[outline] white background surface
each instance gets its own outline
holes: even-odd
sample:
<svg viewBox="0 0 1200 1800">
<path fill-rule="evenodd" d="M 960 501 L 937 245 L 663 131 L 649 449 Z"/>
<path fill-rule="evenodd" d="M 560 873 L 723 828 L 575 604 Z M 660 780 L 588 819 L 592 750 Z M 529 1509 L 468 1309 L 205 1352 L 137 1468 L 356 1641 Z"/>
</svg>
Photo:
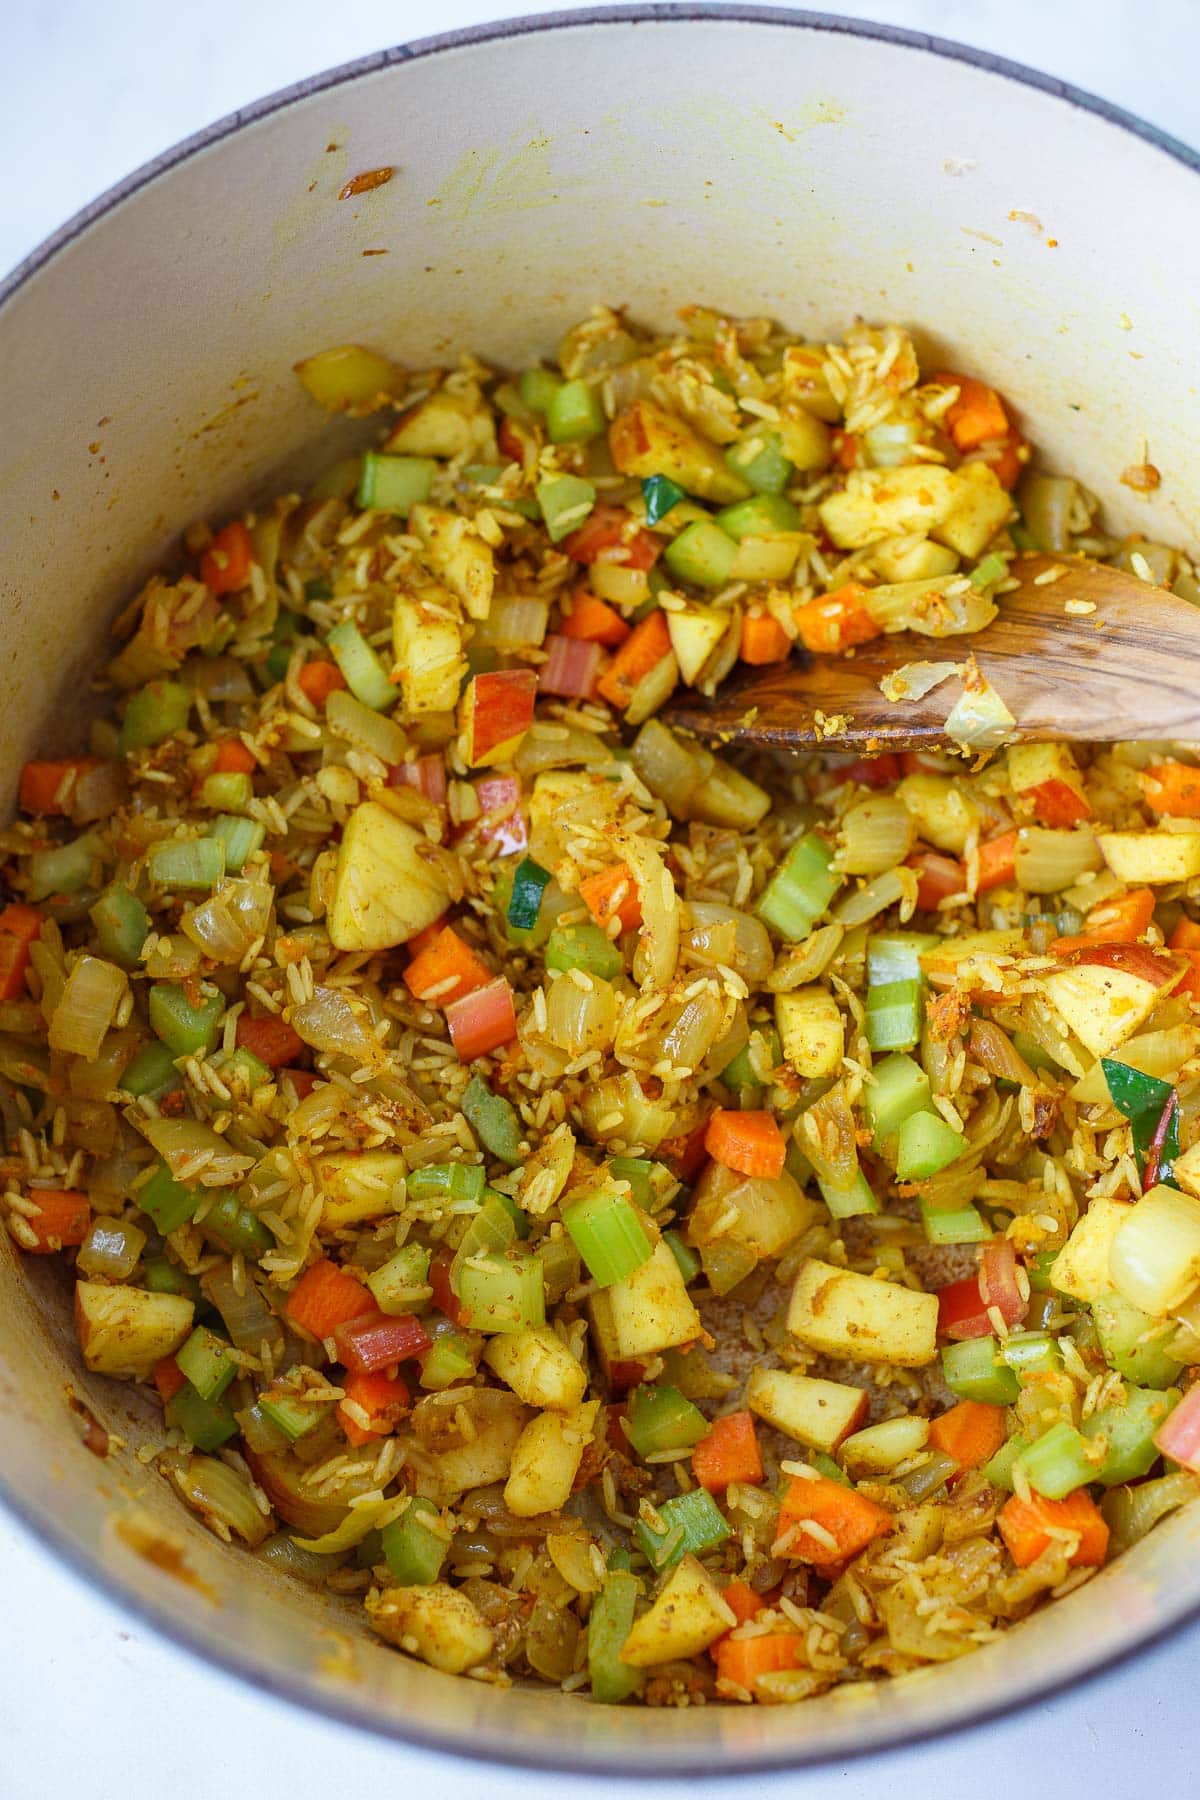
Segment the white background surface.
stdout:
<svg viewBox="0 0 1200 1800">
<path fill-rule="evenodd" d="M 67 1793 L 85 1800 L 143 1800 L 166 1790 L 175 1800 L 412 1794 L 435 1800 L 509 1800 L 532 1790 L 570 1800 L 608 1793 L 603 1783 L 493 1771 L 374 1742 L 241 1688 L 156 1639 L 54 1564 L 12 1523 L 0 1516 L 0 1668 L 0 1800 L 36 1800 Z M 159 0 L 0 0 L 8 78 L 0 120 L 0 273 L 110 183 L 190 132 L 276 87 L 398 41 L 484 21 L 504 8 L 504 0 L 356 0 L 208 0 L 172 8 Z M 1199 1628 L 1080 1692 L 955 1740 L 818 1774 L 770 1776 L 705 1785 L 705 1800 L 755 1796 L 794 1800 L 1068 1800 L 1181 1796 L 1194 1780 L 1195 1669 L 1200 1650 Z M 1200 3 L 1188 0 L 877 0 L 827 9 L 929 31 L 1023 60 L 1118 102 L 1190 142 L 1200 143 Z M 669 1789 L 624 1782 L 621 1800 L 646 1800 Z M 1113 255 L 1120 257 L 1123 232 L 1137 222 L 1114 220 Z M 549 10 L 526 0 L 520 11 Z"/>
</svg>

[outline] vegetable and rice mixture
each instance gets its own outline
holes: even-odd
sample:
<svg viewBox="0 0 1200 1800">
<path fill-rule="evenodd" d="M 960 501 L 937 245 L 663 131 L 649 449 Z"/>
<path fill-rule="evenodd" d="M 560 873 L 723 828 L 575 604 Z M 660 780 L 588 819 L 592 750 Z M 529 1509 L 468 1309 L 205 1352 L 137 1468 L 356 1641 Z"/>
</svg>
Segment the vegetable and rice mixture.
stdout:
<svg viewBox="0 0 1200 1800">
<path fill-rule="evenodd" d="M 440 1669 L 498 1683 L 530 1676 L 604 1702 L 785 1701 L 955 1658 L 1079 1583 L 1197 1492 L 1200 1460 L 1200 772 L 1196 745 L 1019 746 L 987 758 L 714 755 L 655 716 L 680 683 L 711 691 L 735 665 L 852 648 L 884 629 L 967 635 L 995 616 L 1020 549 L 1102 556 L 1200 599 L 1193 567 L 1167 547 L 1105 537 L 1092 498 L 1072 479 L 1039 473 L 1006 404 L 978 379 L 921 370 L 907 334 L 858 326 L 827 347 L 689 307 L 680 337 L 654 340 L 602 309 L 566 336 L 555 363 L 507 379 L 469 359 L 453 372 L 408 373 L 356 346 L 311 357 L 297 373 L 329 410 L 390 415 L 382 445 L 256 515 L 185 533 L 178 573 L 154 577 L 122 618 L 87 756 L 26 764 L 3 851 L 10 902 L 0 916 L 0 1099 L 6 1134 L 4 1213 L 14 1246 L 70 1264 L 83 1362 L 162 1397 L 155 1465 L 215 1533 L 362 1604 L 379 1636 Z"/>
</svg>

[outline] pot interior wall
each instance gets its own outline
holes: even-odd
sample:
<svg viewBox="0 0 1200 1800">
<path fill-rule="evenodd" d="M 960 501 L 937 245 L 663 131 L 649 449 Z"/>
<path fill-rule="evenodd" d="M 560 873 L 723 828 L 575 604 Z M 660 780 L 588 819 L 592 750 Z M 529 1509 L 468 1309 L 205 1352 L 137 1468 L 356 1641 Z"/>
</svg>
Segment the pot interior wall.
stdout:
<svg viewBox="0 0 1200 1800">
<path fill-rule="evenodd" d="M 859 315 L 913 325 L 926 352 L 995 379 L 1053 465 L 1080 473 L 1119 525 L 1182 544 L 1197 537 L 1197 487 L 1187 477 L 1195 404 L 1196 281 L 1178 266 L 1196 247 L 1196 173 L 1105 119 L 1010 78 L 908 46 L 785 21 L 675 18 L 584 22 L 423 52 L 327 85 L 257 116 L 146 180 L 29 272 L 0 308 L 7 419 L 0 456 L 5 553 L 0 564 L 8 700 L 0 726 L 6 806 L 21 756 L 71 739 L 86 676 L 130 587 L 177 543 L 178 531 L 336 458 L 349 430 L 318 415 L 290 371 L 296 359 L 330 343 L 365 342 L 420 367 L 467 349 L 509 365 L 551 350 L 562 330 L 601 299 L 662 325 L 685 300 L 773 316 L 817 338 Z M 1200 1521 L 1184 1514 L 1079 1594 L 948 1673 L 786 1709 L 634 1713 L 448 1680 L 362 1638 L 356 1624 L 208 1538 L 132 1453 L 154 1425 L 135 1394 L 81 1375 L 58 1271 L 25 1268 L 0 1247 L 2 1480 L 17 1505 L 69 1553 L 175 1632 L 260 1679 L 379 1727 L 479 1753 L 644 1770 L 812 1759 L 934 1728 L 1061 1681 L 1181 1617 L 1200 1600 Z M 102 1463 L 83 1450 L 63 1389 L 68 1382 L 130 1446 Z M 1144 438 L 1164 484 L 1147 500 L 1120 486 L 1120 469 L 1145 455 Z M 390 164 L 393 178 L 370 193 L 339 199 L 349 176 Z M 1117 249 L 1132 218 L 1138 243 L 1176 251 L 1134 257 Z M 183 1560 L 162 1568 L 163 1533 Z"/>
</svg>

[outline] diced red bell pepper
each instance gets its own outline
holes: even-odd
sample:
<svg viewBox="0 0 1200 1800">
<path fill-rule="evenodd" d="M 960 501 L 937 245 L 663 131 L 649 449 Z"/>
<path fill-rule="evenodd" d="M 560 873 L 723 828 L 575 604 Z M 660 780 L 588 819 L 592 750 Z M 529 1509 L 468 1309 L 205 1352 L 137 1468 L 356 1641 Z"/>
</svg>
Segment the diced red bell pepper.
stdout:
<svg viewBox="0 0 1200 1800">
<path fill-rule="evenodd" d="M 1160 1452 L 1194 1474 L 1200 1473 L 1200 1386 L 1193 1386 L 1164 1421 L 1155 1434 L 1154 1443 Z"/>
<path fill-rule="evenodd" d="M 1029 1303 L 1018 1285 L 1016 1258 L 1012 1245 L 1007 1239 L 999 1238 L 985 1244 L 978 1274 L 947 1285 L 938 1291 L 940 1333 L 958 1341 L 991 1335 L 996 1331 L 990 1309 L 997 1309 L 1007 1328 L 1011 1329 L 1024 1319 Z"/>
<path fill-rule="evenodd" d="M 461 1061 L 468 1063 L 512 1041 L 517 1030 L 513 992 L 506 978 L 499 977 L 446 1006 L 445 1016 L 452 1043 Z"/>
<path fill-rule="evenodd" d="M 966 884 L 963 867 L 959 861 L 926 849 L 907 858 L 907 866 L 916 870 L 918 874 L 917 906 L 925 911 L 936 911 L 944 898 L 964 893 Z"/>
<path fill-rule="evenodd" d="M 203 553 L 200 562 L 200 576 L 213 595 L 222 595 L 236 591 L 248 584 L 253 558 L 253 542 L 246 526 L 239 521 L 233 521 L 214 536 L 210 548 Z"/>
<path fill-rule="evenodd" d="M 652 567 L 662 547 L 661 540 L 641 528 L 629 532 L 632 516 L 624 507 L 596 505 L 586 522 L 563 541 L 562 548 L 574 561 L 587 564 L 602 560 L 645 572 Z"/>
<path fill-rule="evenodd" d="M 419 1318 L 411 1314 L 393 1316 L 380 1312 L 372 1312 L 343 1323 L 336 1328 L 334 1336 L 341 1359 L 348 1368 L 366 1374 L 417 1357 L 430 1348 L 433 1341 Z"/>
<path fill-rule="evenodd" d="M 1053 777 L 1024 791 L 1021 798 L 1032 804 L 1037 823 L 1049 828 L 1064 829 L 1091 816 L 1091 807 L 1085 796 L 1068 782 Z"/>
<path fill-rule="evenodd" d="M 456 1325 L 464 1323 L 461 1305 L 451 1285 L 450 1272 L 453 1260 L 451 1252 L 443 1249 L 436 1252 L 430 1263 L 428 1277 L 434 1306 Z"/>
</svg>

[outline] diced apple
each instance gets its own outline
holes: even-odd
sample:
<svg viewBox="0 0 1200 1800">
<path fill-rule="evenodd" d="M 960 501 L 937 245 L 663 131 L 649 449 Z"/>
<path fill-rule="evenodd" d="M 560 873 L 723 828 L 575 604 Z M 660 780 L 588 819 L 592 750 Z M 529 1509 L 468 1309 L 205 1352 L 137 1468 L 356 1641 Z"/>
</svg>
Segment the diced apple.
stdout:
<svg viewBox="0 0 1200 1800">
<path fill-rule="evenodd" d="M 489 766 L 510 761 L 524 735 L 533 721 L 537 684 L 537 674 L 531 669 L 508 669 L 479 674 L 472 679 L 464 692 L 460 706 L 460 726 L 464 739 L 466 760 L 471 767 Z"/>
<path fill-rule="evenodd" d="M 610 1394 L 619 1396 L 643 1380 L 648 1359 L 623 1356 L 619 1349 L 610 1300 L 610 1290 L 598 1289 L 587 1299 L 591 1342 Z"/>
<path fill-rule="evenodd" d="M 365 1603 L 368 1619 L 375 1632 L 389 1643 L 408 1650 L 432 1667 L 456 1676 L 486 1661 L 495 1642 L 492 1631 L 465 1593 L 444 1583 L 389 1588 L 366 1595 Z"/>
<path fill-rule="evenodd" d="M 1166 993 L 1182 978 L 1186 965 L 1182 958 L 1136 945 L 1110 945 L 1079 953 L 1080 958 L 1070 966 L 1039 978 L 1041 989 L 1048 1001 L 1084 1046 L 1096 1056 L 1108 1055 L 1136 1032 Z M 1081 960 L 1086 955 L 1096 960 Z"/>
<path fill-rule="evenodd" d="M 725 634 L 729 619 L 728 610 L 700 604 L 689 604 L 683 608 L 667 612 L 666 616 L 671 644 L 679 667 L 679 673 L 685 684 L 692 684 Z"/>
<path fill-rule="evenodd" d="M 477 463 L 492 463 L 496 457 L 495 432 L 490 412 L 477 388 L 455 391 L 440 388 L 403 414 L 383 445 L 386 452 L 444 458 L 467 456 Z"/>
<path fill-rule="evenodd" d="M 798 1442 L 829 1454 L 859 1425 L 866 1414 L 869 1402 L 866 1390 L 845 1384 L 811 1377 L 789 1370 L 754 1368 L 745 1389 L 745 1403 L 751 1411 Z"/>
<path fill-rule="evenodd" d="M 560 1510 L 568 1501 L 584 1452 L 592 1437 L 599 1402 L 595 1400 L 577 1405 L 565 1413 L 541 1412 L 525 1426 L 513 1452 L 510 1471 L 504 1490 L 505 1506 L 517 1517 L 530 1518 Z"/>
<path fill-rule="evenodd" d="M 827 534 L 840 549 L 858 549 L 878 539 L 903 534 L 926 534 L 949 515 L 961 496 L 954 473 L 938 465 L 924 464 L 896 468 L 851 471 L 844 489 L 821 502 L 818 510 Z"/>
<path fill-rule="evenodd" d="M 932 535 L 969 561 L 979 557 L 991 539 L 1007 522 L 1013 511 L 1012 497 L 1001 484 L 991 466 L 981 461 L 963 463 L 955 473 L 955 498 L 951 508 L 932 529 Z"/>
<path fill-rule="evenodd" d="M 409 1165 L 402 1154 L 380 1150 L 340 1152 L 319 1157 L 314 1165 L 318 1184 L 325 1200 L 319 1227 L 320 1231 L 333 1231 L 364 1220 L 381 1218 L 399 1210 Z"/>
<path fill-rule="evenodd" d="M 682 420 L 648 400 L 634 401 L 615 417 L 609 429 L 610 450 L 615 467 L 623 474 L 639 477 L 661 474 L 676 482 L 688 493 L 723 505 L 745 497 L 751 492 L 749 484 L 727 466 L 721 448 L 702 437 Z"/>
<path fill-rule="evenodd" d="M 783 582 L 788 580 L 804 545 L 813 541 L 807 534 L 795 533 L 767 535 L 746 535 L 739 542 L 737 555 L 729 572 L 730 581 L 763 582 Z"/>
<path fill-rule="evenodd" d="M 512 1392 L 495 1388 L 465 1385 L 428 1395 L 416 1405 L 407 1426 L 415 1438 L 409 1465 L 416 1477 L 415 1492 L 443 1504 L 468 1490 L 507 1479 L 516 1445 L 529 1419 L 529 1411 Z"/>
<path fill-rule="evenodd" d="M 930 949 L 920 952 L 919 958 L 922 971 L 934 979 L 954 973 L 961 963 L 975 957 L 1003 957 L 1019 955 L 1028 947 L 1025 932 L 1019 928 L 970 932 L 940 940 Z"/>
<path fill-rule="evenodd" d="M 424 559 L 436 579 L 444 583 L 462 602 L 471 618 L 486 619 L 490 608 L 495 576 L 493 550 L 475 531 L 471 521 L 461 515 L 421 502 L 411 508 L 408 523 L 410 531 L 420 538 L 424 547 Z"/>
<path fill-rule="evenodd" d="M 1113 1284 L 1109 1271 L 1109 1254 L 1115 1234 L 1133 1209 L 1127 1204 L 1101 1196 L 1092 1200 L 1074 1227 L 1050 1269 L 1049 1277 L 1052 1287 L 1088 1305 L 1112 1291 Z"/>
<path fill-rule="evenodd" d="M 441 916 L 452 897 L 438 850 L 428 840 L 378 802 L 361 803 L 349 816 L 339 849 L 327 922 L 330 939 L 339 951 L 382 950 L 407 941 Z"/>
<path fill-rule="evenodd" d="M 1023 794 L 1050 781 L 1060 781 L 1082 792 L 1083 777 L 1069 746 L 1052 743 L 1030 743 L 1010 746 L 1006 753 L 1007 773 L 1014 793 Z"/>
<path fill-rule="evenodd" d="M 636 1620 L 620 1652 L 621 1660 L 632 1666 L 641 1668 L 693 1658 L 736 1624 L 735 1616 L 723 1597 L 715 1581 L 695 1556 L 688 1552 L 668 1575 L 650 1609 Z"/>
<path fill-rule="evenodd" d="M 864 1361 L 918 1368 L 935 1357 L 938 1314 L 938 1296 L 849 1271 L 816 1259 L 808 1259 L 799 1271 L 789 1305 L 786 1327 L 799 1342 L 821 1353 Z"/>
<path fill-rule="evenodd" d="M 77 1281 L 75 1291 L 75 1321 L 85 1365 L 95 1373 L 132 1379 L 148 1375 L 155 1364 L 179 1349 L 193 1327 L 194 1303 L 179 1295 L 155 1293 L 129 1286 Z"/>
<path fill-rule="evenodd" d="M 294 365 L 295 372 L 314 399 L 328 411 L 349 413 L 356 416 L 368 413 L 386 404 L 403 380 L 401 372 L 387 359 L 359 345 L 344 345 L 320 352 Z"/>
<path fill-rule="evenodd" d="M 454 710 L 468 669 L 462 646 L 462 635 L 456 619 L 457 601 L 447 590 L 432 589 L 412 596 L 396 596 L 393 611 L 393 646 L 395 663 L 391 678 L 400 684 L 404 712 L 410 715 Z"/>
<path fill-rule="evenodd" d="M 1200 831 L 1176 832 L 1161 830 L 1099 833 L 1097 841 L 1108 867 L 1117 878 L 1131 886 L 1156 885 L 1188 881 L 1200 875 Z"/>
<path fill-rule="evenodd" d="M 895 583 L 929 580 L 954 573 L 958 569 L 959 558 L 954 551 L 919 534 L 905 534 L 885 539 L 874 546 L 869 558 L 871 565 L 884 582 Z"/>
<path fill-rule="evenodd" d="M 775 1020 L 782 1042 L 784 1058 L 803 1078 L 815 1079 L 836 1073 L 840 1069 L 844 1050 L 844 1021 L 835 997 L 818 985 L 775 995 Z"/>
<path fill-rule="evenodd" d="M 980 808 L 960 777 L 953 777 L 918 771 L 904 777 L 895 790 L 896 795 L 913 819 L 920 837 L 938 849 L 957 855 L 962 855 L 971 832 L 979 830 Z"/>
<path fill-rule="evenodd" d="M 618 1357 L 625 1358 L 644 1356 L 689 1342 L 701 1335 L 702 1325 L 670 1246 L 660 1241 L 650 1258 L 624 1280 L 610 1285 L 607 1290 Z"/>
<path fill-rule="evenodd" d="M 587 1386 L 586 1371 L 551 1326 L 543 1327 L 489 1337 L 483 1353 L 484 1360 L 493 1371 L 525 1404 L 541 1409 L 566 1411 L 582 1402 Z"/>
</svg>

